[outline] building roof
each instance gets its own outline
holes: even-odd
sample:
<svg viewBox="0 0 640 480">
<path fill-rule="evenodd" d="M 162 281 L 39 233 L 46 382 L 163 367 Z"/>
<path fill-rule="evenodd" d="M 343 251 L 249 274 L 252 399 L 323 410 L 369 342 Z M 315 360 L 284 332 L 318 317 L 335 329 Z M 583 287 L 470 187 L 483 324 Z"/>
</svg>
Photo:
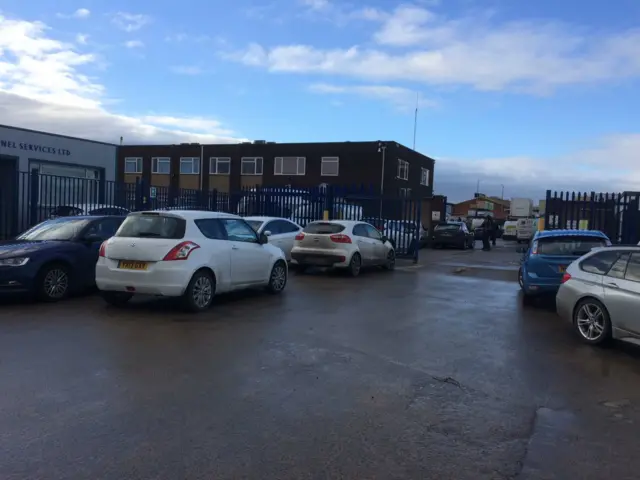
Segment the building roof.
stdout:
<svg viewBox="0 0 640 480">
<path fill-rule="evenodd" d="M 7 125 L 0 124 L 0 128 L 4 128 L 12 130 L 16 130 L 25 132 L 51 136 L 73 140 L 86 142 L 111 146 L 117 147 L 117 144 L 105 142 L 70 136 L 48 132 L 35 130 L 19 127 Z"/>
</svg>

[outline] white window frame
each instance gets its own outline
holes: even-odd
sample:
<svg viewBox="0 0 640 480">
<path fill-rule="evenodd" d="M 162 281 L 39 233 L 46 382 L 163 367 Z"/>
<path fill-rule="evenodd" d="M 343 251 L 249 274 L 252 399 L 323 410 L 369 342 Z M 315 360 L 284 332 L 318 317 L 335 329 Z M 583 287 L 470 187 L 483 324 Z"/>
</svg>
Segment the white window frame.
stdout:
<svg viewBox="0 0 640 480">
<path fill-rule="evenodd" d="M 241 176 L 262 176 L 264 168 L 264 161 L 263 157 L 241 157 Z M 244 169 L 243 167 L 245 163 L 250 164 L 248 163 L 253 163 L 254 167 L 254 173 L 244 173 Z M 258 165 L 261 167 L 258 169 Z"/>
<path fill-rule="evenodd" d="M 179 168 L 180 175 L 200 175 L 200 169 L 201 157 L 181 157 L 180 160 L 180 170 Z M 188 173 L 182 171 L 182 165 L 187 163 L 187 162 L 191 163 L 192 171 Z"/>
<path fill-rule="evenodd" d="M 339 157 L 335 156 L 329 156 L 327 157 L 322 157 L 321 160 L 321 176 L 339 176 Z M 336 173 L 325 173 L 324 170 L 325 164 L 336 164 L 337 168 L 337 169 Z"/>
<path fill-rule="evenodd" d="M 124 173 L 127 174 L 142 174 L 143 165 L 143 161 L 142 157 L 125 157 L 124 162 Z M 136 171 L 133 172 L 127 171 L 127 163 L 131 163 L 129 162 L 136 162 Z"/>
<path fill-rule="evenodd" d="M 171 158 L 169 157 L 152 157 L 152 174 L 161 175 L 167 175 L 171 173 Z M 163 172 L 159 171 L 159 168 L 157 168 L 161 162 L 164 164 L 168 164 L 169 168 L 168 172 Z"/>
<path fill-rule="evenodd" d="M 274 176 L 304 176 L 306 173 L 306 157 L 300 157 L 288 156 L 286 157 L 275 157 L 274 162 Z M 296 158 L 296 173 L 283 173 L 284 161 L 285 158 L 290 159 Z"/>
<path fill-rule="evenodd" d="M 231 167 L 231 157 L 210 157 L 209 162 L 209 175 L 230 175 Z M 218 163 L 225 163 L 229 165 L 228 173 L 218 173 Z"/>
<path fill-rule="evenodd" d="M 424 167 L 421 167 L 421 177 L 420 184 L 424 186 L 429 186 L 429 169 Z"/>
<path fill-rule="evenodd" d="M 397 177 L 399 179 L 404 180 L 408 180 L 409 176 L 409 162 L 398 158 Z"/>
</svg>

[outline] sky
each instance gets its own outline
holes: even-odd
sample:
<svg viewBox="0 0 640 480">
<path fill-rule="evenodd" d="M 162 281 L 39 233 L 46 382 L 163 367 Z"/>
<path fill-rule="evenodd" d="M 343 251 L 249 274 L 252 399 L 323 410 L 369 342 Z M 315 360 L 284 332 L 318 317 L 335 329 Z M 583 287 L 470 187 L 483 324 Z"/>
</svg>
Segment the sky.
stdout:
<svg viewBox="0 0 640 480">
<path fill-rule="evenodd" d="M 640 3 L 636 0 L 575 0 L 526 2 L 509 0 L 417 0 L 410 2 L 371 0 L 348 2 L 333 0 L 182 0 L 78 1 L 0 0 L 0 123 L 117 143 L 122 135 L 125 143 L 234 142 L 259 139 L 280 142 L 390 140 L 412 147 L 414 139 L 414 113 L 418 105 L 415 149 L 436 159 L 434 190 L 455 202 L 471 198 L 476 190 L 491 196 L 543 198 L 546 189 L 606 192 L 640 191 Z"/>
</svg>

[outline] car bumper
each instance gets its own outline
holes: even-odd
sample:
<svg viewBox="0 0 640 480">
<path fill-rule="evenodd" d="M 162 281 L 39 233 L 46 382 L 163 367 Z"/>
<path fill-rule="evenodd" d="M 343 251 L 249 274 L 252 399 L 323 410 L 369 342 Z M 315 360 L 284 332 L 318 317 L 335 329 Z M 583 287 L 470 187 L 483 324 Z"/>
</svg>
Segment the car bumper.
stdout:
<svg viewBox="0 0 640 480">
<path fill-rule="evenodd" d="M 183 295 L 193 274 L 191 270 L 185 269 L 181 262 L 151 262 L 148 271 L 117 269 L 118 261 L 101 258 L 96 265 L 96 285 L 100 291 L 113 291 L 160 296 L 174 297 Z"/>
<path fill-rule="evenodd" d="M 339 250 L 329 250 L 325 252 L 309 249 L 294 248 L 291 252 L 292 263 L 302 265 L 314 266 L 331 267 L 339 268 L 348 266 L 350 259 L 351 253 Z"/>
<path fill-rule="evenodd" d="M 526 293 L 531 295 L 544 294 L 556 294 L 561 285 L 562 278 L 552 278 L 534 277 L 528 276 L 525 280 L 524 284 Z"/>
<path fill-rule="evenodd" d="M 575 304 L 575 296 L 570 288 L 561 285 L 558 290 L 556 297 L 556 310 L 558 315 L 564 320 L 571 322 L 573 319 L 573 311 Z"/>
<path fill-rule="evenodd" d="M 29 267 L 33 266 L 28 264 L 21 267 L 8 267 L 6 266 L 0 267 L 0 295 L 8 295 L 14 293 L 23 293 L 32 291 L 35 285 L 35 281 L 37 274 L 37 270 Z"/>
</svg>

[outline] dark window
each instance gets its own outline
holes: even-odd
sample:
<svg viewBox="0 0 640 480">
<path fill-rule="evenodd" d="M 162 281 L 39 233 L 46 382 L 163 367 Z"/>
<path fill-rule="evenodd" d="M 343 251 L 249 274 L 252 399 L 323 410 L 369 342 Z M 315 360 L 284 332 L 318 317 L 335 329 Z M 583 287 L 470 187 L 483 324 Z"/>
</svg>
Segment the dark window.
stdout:
<svg viewBox="0 0 640 480">
<path fill-rule="evenodd" d="M 35 241 L 52 240 L 71 240 L 77 237 L 80 233 L 90 222 L 86 219 L 82 219 L 60 218 L 61 219 L 47 220 L 35 226 L 18 236 L 17 240 Z"/>
<path fill-rule="evenodd" d="M 74 216 L 81 215 L 84 213 L 82 209 L 76 207 L 70 206 L 59 206 L 54 209 L 51 213 L 51 215 L 56 216 Z"/>
<path fill-rule="evenodd" d="M 360 237 L 368 237 L 368 233 L 365 224 L 359 224 L 353 227 L 353 234 Z"/>
<path fill-rule="evenodd" d="M 233 241 L 253 243 L 257 243 L 258 240 L 255 231 L 244 220 L 238 219 L 221 219 L 220 221 L 224 226 L 228 240 Z"/>
<path fill-rule="evenodd" d="M 301 229 L 298 226 L 288 221 L 284 220 L 279 220 L 277 221 L 280 231 L 280 233 L 290 233 L 297 232 Z"/>
<path fill-rule="evenodd" d="M 537 240 L 537 254 L 543 255 L 560 256 L 581 256 L 589 252 L 593 248 L 606 246 L 606 239 L 592 236 L 586 236 L 572 235 L 570 236 L 544 237 Z"/>
<path fill-rule="evenodd" d="M 219 220 L 215 219 L 199 219 L 194 221 L 194 222 L 198 228 L 204 236 L 210 239 L 223 240 L 227 240 L 227 237 L 225 229 Z"/>
<path fill-rule="evenodd" d="M 105 208 L 100 208 L 93 210 L 91 210 L 87 213 L 90 215 L 102 216 L 103 215 L 127 215 L 130 211 L 116 207 L 103 207 Z"/>
<path fill-rule="evenodd" d="M 305 227 L 303 231 L 310 234 L 334 234 L 339 233 L 345 230 L 344 226 L 340 224 L 327 222 L 314 222 L 309 224 Z"/>
<path fill-rule="evenodd" d="M 612 251 L 605 251 L 594 255 L 586 259 L 580 263 L 580 268 L 585 272 L 594 274 L 605 275 L 617 261 L 620 255 L 620 252 Z"/>
<path fill-rule="evenodd" d="M 263 224 L 264 222 L 260 220 L 245 220 L 252 228 L 254 231 L 258 232 Z"/>
<path fill-rule="evenodd" d="M 118 237 L 141 238 L 183 239 L 186 228 L 186 221 L 181 218 L 155 213 L 145 213 L 143 214 L 129 215 L 124 221 L 116 236 Z"/>
<path fill-rule="evenodd" d="M 91 224 L 85 233 L 85 235 L 96 235 L 104 239 L 107 239 L 114 236 L 120 226 L 123 222 L 123 219 L 119 218 L 106 218 L 101 220 L 95 221 Z"/>
<path fill-rule="evenodd" d="M 625 277 L 625 279 L 635 282 L 640 282 L 640 254 L 635 253 L 632 254 L 627 266 Z"/>
<path fill-rule="evenodd" d="M 613 265 L 607 274 L 607 276 L 621 279 L 625 278 L 625 271 L 627 267 L 627 263 L 629 259 L 630 253 L 622 253 L 617 260 Z"/>
<path fill-rule="evenodd" d="M 381 240 L 382 236 L 380 232 L 372 226 L 370 225 L 365 225 L 365 227 L 368 237 L 377 240 Z"/>
<path fill-rule="evenodd" d="M 440 224 L 435 227 L 435 231 L 441 232 L 442 231 L 452 232 L 456 232 L 460 230 L 460 228 L 461 228 L 459 224 Z"/>
</svg>

